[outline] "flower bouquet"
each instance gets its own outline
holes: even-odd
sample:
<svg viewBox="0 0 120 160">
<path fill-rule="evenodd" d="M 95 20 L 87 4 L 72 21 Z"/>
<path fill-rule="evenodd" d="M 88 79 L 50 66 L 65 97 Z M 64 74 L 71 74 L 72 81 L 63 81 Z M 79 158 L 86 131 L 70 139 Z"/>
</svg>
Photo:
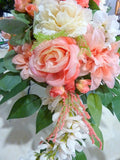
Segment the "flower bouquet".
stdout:
<svg viewBox="0 0 120 160">
<path fill-rule="evenodd" d="M 120 109 L 119 105 L 120 97 L 119 73 L 120 75 L 119 56 L 119 52 L 118 52 L 120 45 L 119 36 L 119 25 L 117 22 L 117 18 L 115 15 L 109 16 L 107 12 L 108 8 L 105 4 L 104 0 L 33 0 L 15 0 L 15 9 L 11 11 L 13 17 L 0 20 L 0 28 L 3 37 L 9 39 L 8 43 L 9 47 L 8 52 L 4 58 L 0 59 L 0 93 L 2 96 L 0 103 L 1 104 L 26 89 L 28 90 L 26 95 L 17 100 L 9 114 L 8 119 L 21 118 L 27 117 L 37 112 L 36 125 L 36 133 L 51 125 L 51 132 L 45 139 L 40 137 L 39 150 L 35 155 L 37 160 L 85 160 L 86 158 L 83 150 L 89 140 L 101 149 L 103 149 L 103 138 L 99 127 L 102 111 L 102 104 L 110 110 L 120 121 Z M 31 94 L 30 90 L 33 83 L 37 83 L 39 91 L 39 86 L 46 88 L 46 96 L 34 94 Z"/>
</svg>

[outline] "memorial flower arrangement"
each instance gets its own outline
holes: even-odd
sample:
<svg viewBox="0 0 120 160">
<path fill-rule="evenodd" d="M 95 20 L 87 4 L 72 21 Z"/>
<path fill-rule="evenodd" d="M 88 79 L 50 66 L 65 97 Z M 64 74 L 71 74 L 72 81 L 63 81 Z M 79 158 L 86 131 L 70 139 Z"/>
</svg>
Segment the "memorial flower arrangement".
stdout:
<svg viewBox="0 0 120 160">
<path fill-rule="evenodd" d="M 46 139 L 40 137 L 39 150 L 35 155 L 36 160 L 85 160 L 86 158 L 83 150 L 87 145 L 87 140 L 89 140 L 101 149 L 103 149 L 103 138 L 99 127 L 102 111 L 102 104 L 110 110 L 120 121 L 120 108 L 119 106 L 120 96 L 119 73 L 120 75 L 119 54 L 119 49 L 120 45 L 119 36 L 119 27 L 116 15 L 108 15 L 107 11 L 108 9 L 104 0 L 32 0 L 15 0 L 15 9 L 11 11 L 14 17 L 0 20 L 0 28 L 3 37 L 8 39 L 9 50 L 5 57 L 0 60 L 0 93 L 2 97 L 0 104 L 15 96 L 26 88 L 28 90 L 27 94 L 16 101 L 7 119 L 22 118 L 27 117 L 37 112 L 36 125 L 36 133 L 51 125 L 51 132 Z M 46 98 L 42 95 L 32 94 L 30 91 L 31 83 L 35 83 L 39 86 L 46 88 Z"/>
</svg>

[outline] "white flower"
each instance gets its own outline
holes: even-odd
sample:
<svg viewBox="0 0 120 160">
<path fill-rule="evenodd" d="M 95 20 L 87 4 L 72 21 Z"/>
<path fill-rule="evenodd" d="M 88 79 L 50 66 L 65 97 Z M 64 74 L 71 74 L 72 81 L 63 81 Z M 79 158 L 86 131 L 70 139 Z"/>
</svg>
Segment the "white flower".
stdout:
<svg viewBox="0 0 120 160">
<path fill-rule="evenodd" d="M 75 37 L 86 33 L 88 24 L 89 24 L 92 19 L 92 12 L 90 9 L 84 8 L 83 8 L 79 5 L 74 0 L 70 0 L 62 1 L 58 2 L 54 0 L 49 0 L 39 6 L 39 13 L 36 15 L 35 20 L 35 24 L 34 33 L 37 34 L 40 32 L 41 32 L 44 34 L 49 35 L 53 34 L 62 30 L 65 30 L 68 34 L 68 36 Z"/>
<path fill-rule="evenodd" d="M 51 110 L 52 113 L 55 109 L 56 112 L 59 111 L 59 110 L 62 106 L 63 105 L 59 102 L 63 99 L 59 96 L 58 96 L 55 98 L 54 98 L 49 95 L 50 89 L 51 91 L 51 86 L 47 86 L 46 91 L 47 97 L 42 99 L 42 105 L 48 105 L 48 109 Z"/>
<path fill-rule="evenodd" d="M 52 113 L 55 109 L 56 111 L 59 110 L 59 107 L 60 109 L 62 104 L 60 102 L 62 98 L 59 96 L 55 98 L 51 97 L 48 97 L 44 99 L 43 99 L 42 103 L 43 102 L 42 104 L 44 105 L 48 105 L 48 109 L 51 110 Z"/>
<path fill-rule="evenodd" d="M 100 2 L 99 6 L 100 10 L 105 11 L 103 12 L 107 12 L 108 6 L 104 5 L 106 4 L 106 0 L 100 0 Z"/>
<path fill-rule="evenodd" d="M 47 158 L 48 153 L 52 155 L 49 158 L 49 160 L 72 160 L 72 157 L 75 157 L 75 151 L 81 152 L 85 146 L 85 142 L 84 139 L 88 138 L 89 132 L 89 130 L 85 123 L 82 121 L 82 117 L 78 116 L 80 115 L 75 116 L 71 116 L 68 114 L 65 120 L 65 123 L 63 129 L 59 131 L 56 138 L 56 142 L 55 143 L 51 145 L 46 141 L 42 138 L 42 140 L 44 143 L 39 145 L 38 149 L 38 153 L 40 149 L 41 150 L 45 149 L 47 150 L 43 151 L 40 157 L 40 160 L 47 160 L 48 156 Z M 53 115 L 55 117 L 58 114 L 58 112 Z M 58 117 L 58 116 L 55 119 L 56 121 Z M 60 116 L 60 113 L 59 114 Z M 52 138 L 51 139 L 52 141 Z"/>
<path fill-rule="evenodd" d="M 61 160 L 66 159 L 72 159 L 72 157 L 75 157 L 75 151 L 81 152 L 86 145 L 85 144 L 84 139 L 88 138 L 89 132 L 88 128 L 84 122 L 82 121 L 82 117 L 78 116 L 69 116 L 69 114 L 68 114 L 65 120 L 65 122 L 64 126 L 62 130 L 58 132 L 57 137 L 54 148 L 53 149 L 54 151 L 57 147 L 58 150 L 56 156 L 58 158 Z M 54 113 L 56 114 L 52 116 L 57 116 L 58 114 L 59 113 Z M 79 143 L 80 141 L 81 145 Z M 59 157 L 63 156 L 62 157 L 62 158 Z M 60 113 L 59 114 L 60 116 Z"/>
<path fill-rule="evenodd" d="M 99 10 L 100 11 L 96 11 L 93 17 L 93 23 L 94 27 L 101 29 L 104 33 L 106 38 L 106 44 L 109 45 L 111 43 L 116 41 L 116 38 L 115 38 L 119 33 L 120 35 L 119 26 L 119 25 L 117 21 L 117 16 L 113 15 L 108 15 L 108 14 L 104 12 Z"/>
</svg>

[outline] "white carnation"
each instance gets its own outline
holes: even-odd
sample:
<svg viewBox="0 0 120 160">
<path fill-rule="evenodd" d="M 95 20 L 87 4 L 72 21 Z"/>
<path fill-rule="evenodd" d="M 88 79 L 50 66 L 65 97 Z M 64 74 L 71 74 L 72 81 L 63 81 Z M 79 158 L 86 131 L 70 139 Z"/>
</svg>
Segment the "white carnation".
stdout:
<svg viewBox="0 0 120 160">
<path fill-rule="evenodd" d="M 83 8 L 75 2 L 77 1 L 72 0 L 60 1 L 60 2 L 53 0 L 46 0 L 44 3 L 39 6 L 39 12 L 36 16 L 35 19 L 35 24 L 34 33 L 37 34 L 38 32 L 42 32 L 44 34 L 49 35 L 53 34 L 62 30 L 65 30 L 68 34 L 68 36 L 75 37 L 86 33 L 88 24 L 89 24 L 92 19 L 92 12 L 90 9 L 84 8 Z"/>
</svg>

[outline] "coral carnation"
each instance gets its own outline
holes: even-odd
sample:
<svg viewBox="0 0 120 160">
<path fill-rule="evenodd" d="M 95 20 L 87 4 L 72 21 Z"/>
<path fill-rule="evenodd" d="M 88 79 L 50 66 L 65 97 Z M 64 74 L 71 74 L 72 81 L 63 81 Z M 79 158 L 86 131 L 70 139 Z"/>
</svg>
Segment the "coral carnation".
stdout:
<svg viewBox="0 0 120 160">
<path fill-rule="evenodd" d="M 119 42 L 115 42 L 111 44 L 111 49 L 107 47 L 106 49 L 105 46 L 105 38 L 104 34 L 101 30 L 97 29 L 93 29 L 92 27 L 89 27 L 88 31 L 85 36 L 86 41 L 89 47 L 91 52 L 91 56 L 87 56 L 86 52 L 82 54 L 84 55 L 80 55 L 81 71 L 80 75 L 85 75 L 89 73 L 91 73 L 91 89 L 93 90 L 97 88 L 100 84 L 102 80 L 106 83 L 109 88 L 113 88 L 114 86 L 114 82 L 115 82 L 114 78 L 120 74 L 119 57 L 118 52 L 117 54 L 118 49 L 120 46 L 120 40 Z"/>
</svg>

